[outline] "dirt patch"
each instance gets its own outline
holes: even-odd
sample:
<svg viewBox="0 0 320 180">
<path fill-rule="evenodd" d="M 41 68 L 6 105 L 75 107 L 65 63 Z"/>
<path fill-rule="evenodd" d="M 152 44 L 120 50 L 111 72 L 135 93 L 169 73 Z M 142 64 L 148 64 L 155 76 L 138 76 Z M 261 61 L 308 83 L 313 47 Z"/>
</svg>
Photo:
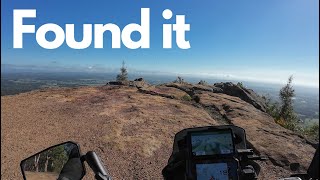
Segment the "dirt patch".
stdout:
<svg viewBox="0 0 320 180">
<path fill-rule="evenodd" d="M 48 180 L 56 180 L 58 178 L 59 174 L 55 173 L 43 172 L 34 172 L 26 171 L 25 173 L 27 180 L 45 180 L 43 179 Z"/>
</svg>

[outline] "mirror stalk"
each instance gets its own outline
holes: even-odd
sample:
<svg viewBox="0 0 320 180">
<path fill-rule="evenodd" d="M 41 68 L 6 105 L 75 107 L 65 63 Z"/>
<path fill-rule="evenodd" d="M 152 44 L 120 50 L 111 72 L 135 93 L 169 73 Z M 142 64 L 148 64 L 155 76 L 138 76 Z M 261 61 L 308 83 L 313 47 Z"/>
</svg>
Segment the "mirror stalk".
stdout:
<svg viewBox="0 0 320 180">
<path fill-rule="evenodd" d="M 100 159 L 96 153 L 92 151 L 88 151 L 90 152 L 87 152 L 84 158 L 85 160 L 93 171 L 94 171 L 95 175 L 95 178 L 98 180 L 111 180 L 111 178 L 108 174 L 105 168 Z"/>
</svg>

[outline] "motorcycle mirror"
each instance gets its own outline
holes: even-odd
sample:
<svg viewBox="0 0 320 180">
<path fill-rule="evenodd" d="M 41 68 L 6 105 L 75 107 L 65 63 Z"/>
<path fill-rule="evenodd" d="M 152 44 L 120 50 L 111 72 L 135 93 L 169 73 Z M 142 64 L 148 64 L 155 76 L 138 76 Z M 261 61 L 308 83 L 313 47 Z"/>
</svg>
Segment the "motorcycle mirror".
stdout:
<svg viewBox="0 0 320 180">
<path fill-rule="evenodd" d="M 83 162 L 80 159 L 81 155 L 80 152 L 80 148 L 78 144 L 69 141 L 69 142 L 62 143 L 48 148 L 25 159 L 21 161 L 20 165 L 22 173 L 24 180 L 33 180 L 44 179 L 53 180 L 71 179 L 78 180 L 82 179 L 85 174 L 85 170 Z"/>
</svg>

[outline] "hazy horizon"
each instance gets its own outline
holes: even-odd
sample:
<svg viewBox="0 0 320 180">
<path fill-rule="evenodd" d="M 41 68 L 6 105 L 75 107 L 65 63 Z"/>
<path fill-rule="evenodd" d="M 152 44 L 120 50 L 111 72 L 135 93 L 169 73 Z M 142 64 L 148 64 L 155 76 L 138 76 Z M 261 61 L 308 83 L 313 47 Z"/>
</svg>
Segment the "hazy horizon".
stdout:
<svg viewBox="0 0 320 180">
<path fill-rule="evenodd" d="M 2 72 L 1 77 L 1 95 L 4 96 L 17 94 L 43 88 L 54 87 L 68 87 L 91 86 L 100 86 L 105 84 L 110 81 L 114 81 L 118 72 L 105 72 L 101 73 L 93 72 L 59 72 L 37 71 L 33 70 L 24 72 L 20 70 L 18 71 Z M 309 87 L 296 85 L 292 85 L 295 90 L 294 108 L 304 122 L 310 123 L 319 121 L 319 88 Z M 226 82 L 234 82 L 232 83 L 242 82 L 245 87 L 253 90 L 260 95 L 268 97 L 275 101 L 279 101 L 279 90 L 286 84 L 273 84 L 262 82 L 239 81 L 230 79 L 216 78 L 209 78 L 190 76 L 181 76 L 185 81 L 193 84 L 198 83 L 201 79 L 212 85 L 215 83 Z M 150 84 L 157 85 L 171 82 L 177 78 L 177 75 L 169 74 L 149 73 L 140 73 L 131 71 L 128 78 L 131 80 L 142 77 Z"/>
<path fill-rule="evenodd" d="M 231 81 L 259 83 L 264 83 L 272 85 L 282 85 L 286 83 L 290 75 L 286 78 L 278 78 L 274 80 L 270 79 L 262 78 L 264 79 L 257 78 L 253 78 L 249 76 L 240 76 L 236 74 L 230 74 L 219 72 L 214 73 L 216 74 L 194 73 L 190 73 L 168 72 L 163 71 L 141 70 L 127 67 L 128 72 L 137 75 L 149 75 L 178 76 L 196 78 L 200 80 L 205 79 L 209 80 L 212 79 L 218 79 L 226 81 Z M 68 73 L 68 72 L 73 73 L 118 73 L 121 65 L 118 67 L 110 67 L 108 68 L 99 66 L 93 67 L 88 67 L 90 68 L 80 66 L 76 67 L 74 66 L 70 67 L 52 66 L 25 65 L 1 64 L 1 68 L 2 72 L 7 73 L 17 73 L 21 72 L 28 73 L 53 73 L 57 72 Z M 295 75 L 296 74 L 291 74 L 294 78 L 293 85 L 304 87 L 317 88 L 319 89 L 319 83 L 315 82 L 311 82 L 299 81 Z"/>
</svg>

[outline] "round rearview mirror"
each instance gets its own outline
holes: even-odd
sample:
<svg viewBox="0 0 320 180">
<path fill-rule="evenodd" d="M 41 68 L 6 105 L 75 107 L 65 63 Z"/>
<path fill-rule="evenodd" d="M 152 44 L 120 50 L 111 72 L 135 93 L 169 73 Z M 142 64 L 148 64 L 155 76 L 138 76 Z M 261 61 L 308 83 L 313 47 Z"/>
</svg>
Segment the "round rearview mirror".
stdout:
<svg viewBox="0 0 320 180">
<path fill-rule="evenodd" d="M 76 143 L 72 142 L 64 142 L 66 143 L 59 144 L 48 148 L 24 160 L 20 164 L 23 176 L 25 180 L 38 180 L 42 179 L 53 180 L 80 180 L 85 174 L 84 164 L 81 161 L 80 156 L 81 156 L 79 147 Z"/>
</svg>

